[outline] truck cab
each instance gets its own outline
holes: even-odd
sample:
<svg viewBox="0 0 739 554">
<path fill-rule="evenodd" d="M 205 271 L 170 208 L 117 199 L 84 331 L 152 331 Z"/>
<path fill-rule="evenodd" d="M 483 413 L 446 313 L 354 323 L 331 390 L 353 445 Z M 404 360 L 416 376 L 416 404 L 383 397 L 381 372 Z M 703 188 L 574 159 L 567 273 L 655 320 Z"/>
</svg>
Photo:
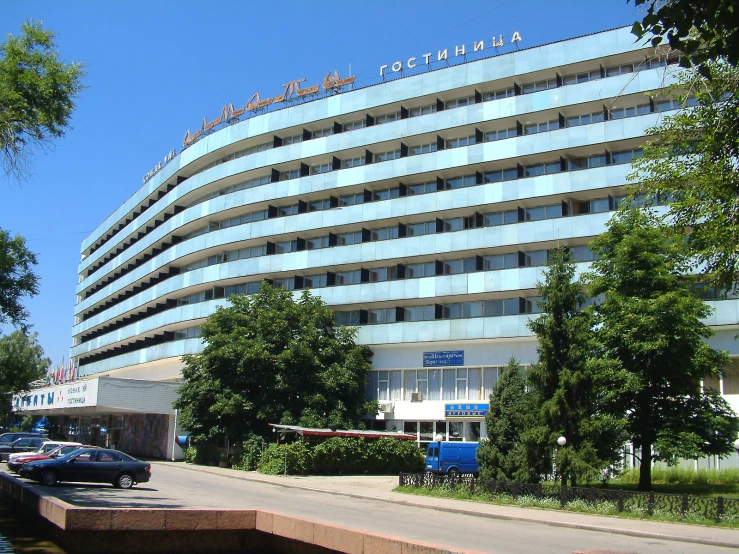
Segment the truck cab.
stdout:
<svg viewBox="0 0 739 554">
<path fill-rule="evenodd" d="M 476 442 L 468 442 L 437 441 L 429 443 L 427 451 L 425 468 L 427 472 L 445 475 L 456 475 L 464 473 L 471 473 L 476 475 L 479 471 L 479 466 L 476 457 L 477 450 L 480 444 Z"/>
</svg>

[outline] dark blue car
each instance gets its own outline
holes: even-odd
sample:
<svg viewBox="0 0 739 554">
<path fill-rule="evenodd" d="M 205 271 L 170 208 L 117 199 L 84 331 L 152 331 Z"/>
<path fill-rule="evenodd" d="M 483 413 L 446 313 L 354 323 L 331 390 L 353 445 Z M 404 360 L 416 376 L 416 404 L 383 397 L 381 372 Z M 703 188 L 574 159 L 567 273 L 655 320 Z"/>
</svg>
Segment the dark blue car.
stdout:
<svg viewBox="0 0 739 554">
<path fill-rule="evenodd" d="M 149 463 L 140 461 L 122 452 L 115 450 L 96 448 L 82 448 L 59 458 L 30 462 L 23 465 L 20 471 L 21 476 L 37 481 L 44 485 L 52 486 L 61 481 L 72 482 L 110 483 L 119 488 L 127 489 L 138 483 L 149 482 L 151 474 L 151 467 Z"/>
</svg>

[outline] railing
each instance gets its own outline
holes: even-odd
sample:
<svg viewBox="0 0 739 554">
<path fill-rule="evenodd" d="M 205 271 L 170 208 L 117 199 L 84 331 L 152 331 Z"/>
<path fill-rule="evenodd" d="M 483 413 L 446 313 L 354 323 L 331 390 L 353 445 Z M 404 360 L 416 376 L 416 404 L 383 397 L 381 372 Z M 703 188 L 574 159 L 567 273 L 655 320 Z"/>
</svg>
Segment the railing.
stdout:
<svg viewBox="0 0 739 554">
<path fill-rule="evenodd" d="M 580 500 L 594 506 L 605 503 L 609 504 L 619 513 L 626 512 L 651 515 L 660 514 L 667 514 L 683 518 L 688 516 L 719 521 L 724 520 L 739 520 L 739 498 L 693 496 L 685 494 L 667 494 L 651 492 L 640 492 L 594 488 L 568 487 L 556 483 L 532 484 L 516 482 L 480 480 L 471 475 L 461 475 L 411 474 L 401 473 L 399 477 L 399 485 L 425 489 L 443 488 L 453 491 L 462 491 L 472 494 L 504 495 L 514 498 L 526 496 L 541 500 L 558 500 L 563 508 L 570 502 Z"/>
</svg>

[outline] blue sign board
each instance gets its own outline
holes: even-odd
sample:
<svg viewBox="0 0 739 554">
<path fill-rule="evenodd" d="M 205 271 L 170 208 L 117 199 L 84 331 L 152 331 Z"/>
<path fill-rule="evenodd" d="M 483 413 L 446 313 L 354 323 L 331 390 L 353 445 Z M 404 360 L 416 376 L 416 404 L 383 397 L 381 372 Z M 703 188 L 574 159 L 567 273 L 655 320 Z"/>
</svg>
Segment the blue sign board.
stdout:
<svg viewBox="0 0 739 554">
<path fill-rule="evenodd" d="M 435 367 L 460 366 L 464 365 L 464 351 L 439 351 L 435 352 L 423 352 L 423 367 Z"/>
<path fill-rule="evenodd" d="M 473 403 L 456 403 L 452 404 L 445 404 L 445 418 L 454 417 L 484 418 L 488 412 L 489 404 Z"/>
</svg>

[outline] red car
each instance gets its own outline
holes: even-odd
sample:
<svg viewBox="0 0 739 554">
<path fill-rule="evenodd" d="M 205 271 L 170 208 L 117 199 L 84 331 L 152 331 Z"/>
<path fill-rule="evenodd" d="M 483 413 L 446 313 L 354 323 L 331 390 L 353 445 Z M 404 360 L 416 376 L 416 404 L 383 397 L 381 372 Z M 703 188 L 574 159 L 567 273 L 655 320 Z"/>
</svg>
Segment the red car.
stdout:
<svg viewBox="0 0 739 554">
<path fill-rule="evenodd" d="M 18 473 L 23 465 L 28 462 L 49 459 L 53 459 L 67 454 L 84 446 L 80 444 L 78 445 L 62 445 L 51 451 L 41 454 L 31 454 L 23 456 L 18 456 L 8 461 L 7 465 L 10 470 Z"/>
</svg>

